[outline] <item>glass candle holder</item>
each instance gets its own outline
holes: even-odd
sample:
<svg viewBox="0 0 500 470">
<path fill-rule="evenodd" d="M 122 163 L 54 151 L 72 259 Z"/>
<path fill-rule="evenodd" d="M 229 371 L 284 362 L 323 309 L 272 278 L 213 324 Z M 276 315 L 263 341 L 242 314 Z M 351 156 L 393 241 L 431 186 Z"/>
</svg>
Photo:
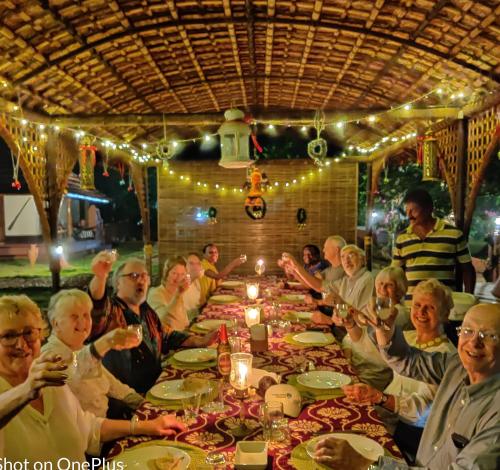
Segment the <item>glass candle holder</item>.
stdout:
<svg viewBox="0 0 500 470">
<path fill-rule="evenodd" d="M 252 354 L 246 353 L 234 353 L 230 355 L 231 364 L 230 381 L 231 386 L 235 389 L 238 397 L 244 397 L 250 385 L 250 378 L 252 370 L 252 361 L 253 357 Z"/>
<path fill-rule="evenodd" d="M 260 307 L 251 306 L 246 308 L 245 309 L 245 321 L 248 328 L 251 328 L 251 326 L 255 325 L 260 323 L 261 316 Z"/>
<path fill-rule="evenodd" d="M 259 284 L 257 283 L 247 283 L 246 286 L 246 290 L 247 296 L 249 300 L 254 300 L 258 298 L 259 294 Z"/>
</svg>

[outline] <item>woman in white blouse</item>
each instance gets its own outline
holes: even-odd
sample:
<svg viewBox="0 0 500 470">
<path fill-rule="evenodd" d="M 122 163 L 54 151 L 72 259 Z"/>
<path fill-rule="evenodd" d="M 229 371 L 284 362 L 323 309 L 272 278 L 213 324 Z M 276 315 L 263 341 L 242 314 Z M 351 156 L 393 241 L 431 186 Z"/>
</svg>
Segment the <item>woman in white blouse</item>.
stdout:
<svg viewBox="0 0 500 470">
<path fill-rule="evenodd" d="M 162 276 L 161 285 L 149 290 L 147 301 L 150 306 L 155 310 L 161 320 L 162 324 L 167 325 L 175 330 L 185 330 L 189 325 L 189 321 L 186 308 L 184 304 L 183 293 L 189 288 L 189 279 L 187 275 L 186 262 L 183 257 L 174 257 L 165 262 Z"/>
<path fill-rule="evenodd" d="M 40 354 L 42 334 L 45 328 L 39 307 L 26 296 L 0 296 L 0 455 L 10 462 L 37 461 L 50 462 L 55 469 L 61 458 L 69 459 L 73 464 L 86 462 L 85 454 L 99 455 L 101 442 L 111 441 L 132 434 L 168 436 L 175 434 L 177 430 L 185 431 L 186 427 L 173 416 L 164 415 L 153 420 L 140 421 L 136 418 L 130 421 L 103 419 L 83 410 L 70 389 L 65 385 L 67 364 L 57 355 L 50 353 Z"/>
<path fill-rule="evenodd" d="M 124 329 L 116 329 L 108 333 L 91 344 L 84 347 L 84 342 L 90 334 L 92 323 L 91 313 L 92 307 L 92 302 L 88 294 L 78 289 L 61 290 L 50 298 L 48 316 L 52 331 L 47 342 L 42 348 L 42 352 L 49 352 L 57 354 L 69 365 L 70 376 L 67 383 L 85 411 L 89 411 L 100 417 L 106 417 L 108 409 L 108 399 L 112 398 L 121 402 L 133 411 L 144 402 L 144 398 L 127 385 L 115 378 L 101 363 L 101 358 L 111 349 L 120 350 L 138 346 L 140 342 L 136 331 Z"/>
<path fill-rule="evenodd" d="M 414 288 L 410 316 L 415 330 L 407 330 L 403 332 L 408 345 L 430 352 L 456 352 L 455 348 L 444 333 L 443 323 L 447 321 L 449 313 L 453 305 L 451 290 L 434 278 L 421 282 Z M 398 414 L 399 419 L 408 424 L 424 427 L 437 387 L 395 373 L 392 382 L 382 391 L 365 384 L 360 384 L 344 387 L 344 391 L 348 397 L 354 401 L 380 405 L 387 410 Z M 388 414 L 386 421 L 387 425 L 391 421 Z"/>
</svg>

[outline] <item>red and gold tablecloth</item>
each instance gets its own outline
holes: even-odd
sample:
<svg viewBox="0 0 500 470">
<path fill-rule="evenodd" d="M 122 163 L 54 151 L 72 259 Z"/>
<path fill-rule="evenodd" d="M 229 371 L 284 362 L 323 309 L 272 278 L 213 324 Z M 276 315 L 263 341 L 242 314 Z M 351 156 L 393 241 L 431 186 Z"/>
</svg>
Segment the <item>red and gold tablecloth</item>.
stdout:
<svg viewBox="0 0 500 470">
<path fill-rule="evenodd" d="M 297 418 L 289 420 L 290 440 L 284 443 L 270 444 L 270 452 L 273 457 L 273 469 L 293 468 L 290 461 L 291 452 L 294 447 L 316 435 L 342 430 L 347 431 L 360 432 L 380 443 L 388 453 L 401 458 L 400 452 L 372 406 L 355 406 L 342 396 L 337 398 L 316 401 L 304 407 L 301 413 Z M 285 331 L 277 331 L 269 339 L 269 351 L 262 353 L 254 353 L 253 367 L 277 373 L 282 376 L 282 383 L 286 383 L 289 376 L 296 373 L 297 357 L 304 357 L 315 364 L 316 370 L 331 370 L 350 375 L 356 382 L 357 376 L 337 343 L 320 347 L 307 347 L 294 345 L 284 340 Z M 228 464 L 233 466 L 236 441 L 230 431 L 240 424 L 240 401 L 236 400 L 229 387 L 224 397 L 227 408 L 225 412 L 217 414 L 200 413 L 195 422 L 190 423 L 188 431 L 178 434 L 174 440 L 197 446 L 206 451 L 218 450 L 224 453 Z M 197 320 L 244 318 L 244 307 L 250 303 L 246 299 L 240 302 L 226 305 L 208 303 Z M 259 421 L 259 409 L 264 400 L 259 395 L 253 394 L 244 401 L 245 424 L 253 430 L 244 440 L 262 440 L 262 431 Z M 177 379 L 189 376 L 211 379 L 217 377 L 216 367 L 193 371 L 167 366 L 158 381 Z M 305 292 L 296 289 L 290 290 L 283 287 L 279 288 L 275 279 L 261 278 L 261 295 L 265 288 L 273 288 L 273 297 L 264 299 L 261 304 L 267 312 L 271 301 L 284 294 Z M 130 437 L 117 442 L 108 456 L 113 457 L 127 448 L 152 438 L 142 437 Z M 291 311 L 308 311 L 311 307 L 304 303 L 286 303 L 280 302 L 281 315 Z M 140 418 L 153 418 L 159 414 L 159 409 L 146 406 L 137 411 Z M 233 290 L 226 290 L 219 288 L 217 294 L 236 294 L 244 298 L 243 289 Z M 289 326 L 290 331 L 300 331 L 306 329 L 307 324 L 296 322 Z"/>
</svg>

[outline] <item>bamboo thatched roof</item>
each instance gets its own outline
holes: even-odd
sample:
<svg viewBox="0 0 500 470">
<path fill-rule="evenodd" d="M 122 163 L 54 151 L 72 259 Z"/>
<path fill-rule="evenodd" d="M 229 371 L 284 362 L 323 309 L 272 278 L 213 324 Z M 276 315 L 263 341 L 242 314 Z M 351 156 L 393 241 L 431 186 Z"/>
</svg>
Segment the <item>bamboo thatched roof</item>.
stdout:
<svg viewBox="0 0 500 470">
<path fill-rule="evenodd" d="M 24 109 L 50 116 L 142 115 L 218 113 L 234 105 L 253 114 L 266 113 L 281 116 L 291 113 L 313 116 L 316 109 L 336 112 L 388 108 L 414 99 L 441 85 L 451 90 L 462 90 L 466 96 L 496 90 L 500 80 L 499 3 L 495 0 L 178 0 L 2 0 L 0 10 L 0 78 L 8 83 L 0 92 L 7 101 L 20 103 Z M 373 126 L 363 122 L 348 128 L 344 137 L 348 142 L 378 141 L 379 135 L 401 129 L 402 133 L 408 132 L 408 121 L 389 117 Z M 162 125 L 146 127 L 134 116 L 127 125 L 107 126 L 106 133 L 128 139 L 162 133 Z M 462 102 L 433 95 L 426 99 L 425 106 L 462 106 Z"/>
</svg>

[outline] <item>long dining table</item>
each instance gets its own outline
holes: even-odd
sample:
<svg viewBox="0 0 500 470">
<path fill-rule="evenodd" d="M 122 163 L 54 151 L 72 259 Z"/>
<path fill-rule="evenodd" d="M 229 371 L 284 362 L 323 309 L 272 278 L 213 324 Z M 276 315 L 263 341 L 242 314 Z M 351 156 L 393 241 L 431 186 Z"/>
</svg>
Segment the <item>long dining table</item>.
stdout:
<svg viewBox="0 0 500 470">
<path fill-rule="evenodd" d="M 304 390 L 296 381 L 298 364 L 313 364 L 315 370 L 329 370 L 348 375 L 353 382 L 359 381 L 356 372 L 351 366 L 338 342 L 321 346 L 304 345 L 293 340 L 293 334 L 306 330 L 310 324 L 299 320 L 293 312 L 310 311 L 312 306 L 303 300 L 307 290 L 298 286 L 291 286 L 273 276 L 257 278 L 232 278 L 242 282 L 240 287 L 227 288 L 220 284 L 215 295 L 233 295 L 239 298 L 229 303 L 208 302 L 192 325 L 194 332 L 198 323 L 210 319 L 240 320 L 240 331 L 245 347 L 249 349 L 248 332 L 244 327 L 244 308 L 256 302 L 247 300 L 244 284 L 248 279 L 259 282 L 261 299 L 256 299 L 265 312 L 269 312 L 270 307 L 279 304 L 279 316 L 293 321 L 282 323 L 282 327 L 275 329 L 269 337 L 269 349 L 264 352 L 253 353 L 253 367 L 276 373 L 281 377 L 282 383 L 289 383 L 298 387 L 306 402 L 298 417 L 288 419 L 288 438 L 282 442 L 269 442 L 269 468 L 277 469 L 302 468 L 308 470 L 315 467 L 314 463 L 304 452 L 304 443 L 316 436 L 336 432 L 348 432 L 365 435 L 382 446 L 386 454 L 399 459 L 403 457 L 373 406 L 354 404 L 348 401 L 340 390 L 325 395 L 314 390 Z M 187 449 L 195 447 L 205 452 L 218 452 L 223 454 L 228 468 L 233 468 L 237 441 L 242 439 L 256 441 L 263 440 L 263 433 L 260 421 L 260 408 L 264 400 L 253 388 L 243 402 L 236 397 L 231 387 L 227 385 L 224 390 L 225 411 L 218 413 L 206 413 L 201 410 L 197 417 L 188 423 L 188 429 L 169 439 L 172 444 L 184 445 Z M 209 364 L 205 367 L 189 367 L 168 357 L 158 382 L 193 377 L 211 380 L 219 378 L 215 363 Z M 136 411 L 140 419 L 152 419 L 161 413 L 176 412 L 182 417 L 182 406 L 173 406 L 152 400 L 154 407 L 148 402 Z M 143 436 L 132 436 L 116 441 L 107 458 L 112 458 L 136 445 L 158 438 Z M 250 429 L 249 434 L 241 438 L 235 437 L 232 431 L 239 426 L 242 415 L 246 426 Z M 204 467 L 203 459 L 199 459 L 195 467 Z"/>
</svg>

